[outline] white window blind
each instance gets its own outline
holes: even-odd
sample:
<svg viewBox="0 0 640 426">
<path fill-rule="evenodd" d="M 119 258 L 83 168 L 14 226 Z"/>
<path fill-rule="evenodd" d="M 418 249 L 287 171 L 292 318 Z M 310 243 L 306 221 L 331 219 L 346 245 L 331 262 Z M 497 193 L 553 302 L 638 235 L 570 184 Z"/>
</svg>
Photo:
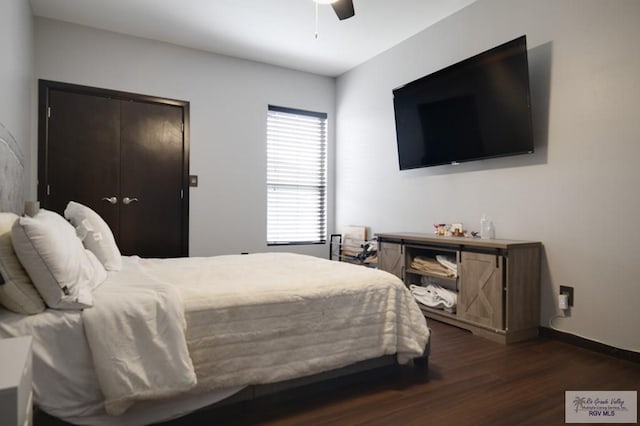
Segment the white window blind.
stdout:
<svg viewBox="0 0 640 426">
<path fill-rule="evenodd" d="M 269 105 L 267 119 L 267 245 L 326 243 L 326 114 Z"/>
</svg>

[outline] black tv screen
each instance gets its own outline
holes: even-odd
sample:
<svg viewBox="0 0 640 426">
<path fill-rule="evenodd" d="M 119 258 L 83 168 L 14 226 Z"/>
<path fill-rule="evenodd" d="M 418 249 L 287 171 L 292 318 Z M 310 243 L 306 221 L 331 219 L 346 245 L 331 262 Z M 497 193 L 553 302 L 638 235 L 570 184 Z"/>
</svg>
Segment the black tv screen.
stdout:
<svg viewBox="0 0 640 426">
<path fill-rule="evenodd" d="M 530 107 L 529 80 L 526 40 L 526 35 L 518 38 L 426 76 L 393 90 L 395 118 L 400 170 L 438 165 L 533 152 L 533 142 Z"/>
</svg>

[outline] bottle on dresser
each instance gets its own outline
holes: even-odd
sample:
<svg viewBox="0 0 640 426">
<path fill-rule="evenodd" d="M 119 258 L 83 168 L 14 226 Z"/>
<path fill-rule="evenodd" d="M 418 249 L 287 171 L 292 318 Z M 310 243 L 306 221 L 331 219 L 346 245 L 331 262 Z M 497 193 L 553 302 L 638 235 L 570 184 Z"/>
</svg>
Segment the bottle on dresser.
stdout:
<svg viewBox="0 0 640 426">
<path fill-rule="evenodd" d="M 495 227 L 492 221 L 488 220 L 485 213 L 481 216 L 480 227 L 480 237 L 483 239 L 495 239 Z"/>
</svg>

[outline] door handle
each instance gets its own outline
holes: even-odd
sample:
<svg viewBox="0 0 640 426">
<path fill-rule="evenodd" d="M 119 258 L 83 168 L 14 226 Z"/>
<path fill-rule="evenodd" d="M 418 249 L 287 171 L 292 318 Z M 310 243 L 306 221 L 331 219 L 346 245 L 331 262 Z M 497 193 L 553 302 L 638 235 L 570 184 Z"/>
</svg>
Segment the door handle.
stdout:
<svg viewBox="0 0 640 426">
<path fill-rule="evenodd" d="M 138 198 L 134 197 L 133 198 L 125 197 L 122 199 L 122 203 L 126 205 L 128 205 L 132 203 L 132 202 L 136 202 L 139 201 Z"/>
<path fill-rule="evenodd" d="M 102 200 L 105 201 L 109 202 L 111 204 L 116 204 L 118 200 L 116 200 L 118 199 L 114 196 L 110 197 L 103 197 Z"/>
</svg>

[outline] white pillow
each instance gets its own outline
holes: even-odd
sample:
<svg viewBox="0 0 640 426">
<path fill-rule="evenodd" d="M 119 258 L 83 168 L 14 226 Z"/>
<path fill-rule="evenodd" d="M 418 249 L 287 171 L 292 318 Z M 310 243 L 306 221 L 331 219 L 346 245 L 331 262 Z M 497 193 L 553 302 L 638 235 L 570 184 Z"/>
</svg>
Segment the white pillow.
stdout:
<svg viewBox="0 0 640 426">
<path fill-rule="evenodd" d="M 12 226 L 18 219 L 17 214 L 0 212 L 0 304 L 12 311 L 21 314 L 34 314 L 42 312 L 46 309 L 45 305 L 41 297 L 38 293 L 31 280 L 17 258 L 12 244 L 11 231 Z"/>
<path fill-rule="evenodd" d="M 107 223 L 94 211 L 88 207 L 73 201 L 68 203 L 63 215 L 76 227 L 76 232 L 86 248 L 93 252 L 103 265 L 106 270 L 113 271 L 119 271 L 122 267 L 122 263 L 121 254 L 118 248 L 111 230 Z"/>
<path fill-rule="evenodd" d="M 94 254 L 85 249 L 76 235 L 74 228 L 59 214 L 42 209 L 33 217 L 22 217 L 12 226 L 12 239 L 15 252 L 47 305 L 52 308 L 63 309 L 81 309 L 93 305 L 92 290 L 106 279 L 106 271 Z"/>
</svg>

